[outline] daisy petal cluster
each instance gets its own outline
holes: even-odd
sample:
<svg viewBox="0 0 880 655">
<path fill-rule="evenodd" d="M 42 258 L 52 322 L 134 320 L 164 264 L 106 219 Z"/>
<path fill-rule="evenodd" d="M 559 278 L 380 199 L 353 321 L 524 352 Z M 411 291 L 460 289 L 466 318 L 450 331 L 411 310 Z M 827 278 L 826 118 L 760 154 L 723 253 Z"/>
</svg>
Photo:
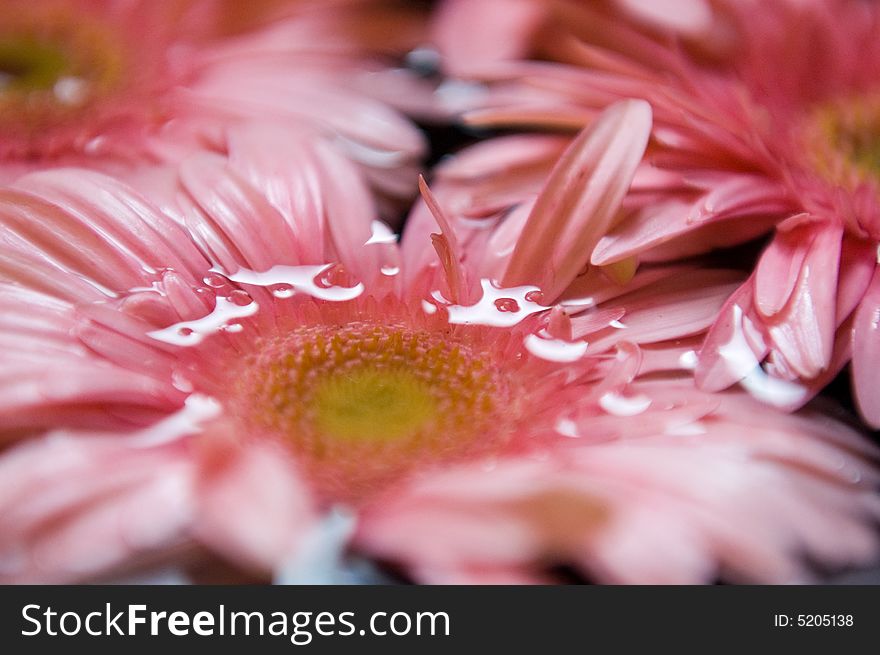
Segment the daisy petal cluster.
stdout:
<svg viewBox="0 0 880 655">
<path fill-rule="evenodd" d="M 451 70 L 482 84 L 478 91 L 455 100 L 466 121 L 475 125 L 568 131 L 589 126 L 602 106 L 621 98 L 643 98 L 655 112 L 651 140 L 623 211 L 601 228 L 600 239 L 590 244 L 590 264 L 601 268 L 676 261 L 773 235 L 751 269 L 753 274 L 728 300 L 703 346 L 696 374 L 702 389 L 718 390 L 768 374 L 784 392 L 766 399 L 785 409 L 799 408 L 835 378 L 851 359 L 854 393 L 863 418 L 874 428 L 880 426 L 880 404 L 871 378 L 876 365 L 877 262 L 880 239 L 876 228 L 880 195 L 877 160 L 878 128 L 878 8 L 872 3 L 845 0 L 752 2 L 679 3 L 674 15 L 700 17 L 684 27 L 648 21 L 628 3 L 501 2 L 521 10 L 506 27 L 511 50 L 472 58 L 467 66 L 459 65 L 459 41 L 477 40 L 472 3 L 449 2 L 439 17 L 434 33 Z M 450 211 L 458 216 L 484 213 L 530 202 L 572 137 L 535 132 L 497 138 L 478 145 L 446 169 Z"/>
</svg>

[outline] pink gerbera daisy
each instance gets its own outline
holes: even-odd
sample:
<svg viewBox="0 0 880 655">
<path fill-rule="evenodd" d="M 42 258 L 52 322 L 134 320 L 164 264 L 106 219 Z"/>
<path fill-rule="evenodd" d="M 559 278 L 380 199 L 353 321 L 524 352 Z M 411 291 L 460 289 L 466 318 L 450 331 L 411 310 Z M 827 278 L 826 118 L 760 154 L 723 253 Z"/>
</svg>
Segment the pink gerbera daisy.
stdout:
<svg viewBox="0 0 880 655">
<path fill-rule="evenodd" d="M 311 129 L 333 141 L 342 152 L 361 165 L 377 189 L 390 196 L 409 195 L 415 186 L 415 167 L 423 152 L 423 136 L 393 107 L 395 87 L 385 80 L 394 79 L 405 85 L 406 72 L 389 65 L 420 41 L 413 11 L 398 11 L 391 31 L 390 9 L 396 2 L 356 0 L 236 3 L 225 0 L 148 0 L 128 2 L 109 0 L 9 0 L 0 7 L 0 181 L 9 181 L 26 171 L 54 166 L 75 165 L 135 176 L 143 165 L 175 160 L 194 148 L 226 149 L 226 126 L 243 119 L 275 120 L 299 129 Z M 381 43 L 374 31 L 387 30 Z M 250 22 L 259 24 L 249 31 L 241 29 Z M 229 33 L 234 23 L 239 23 L 238 33 Z"/>
<path fill-rule="evenodd" d="M 854 431 L 812 409 L 795 416 L 763 410 L 745 393 L 706 394 L 692 386 L 693 347 L 741 276 L 734 272 L 684 266 L 647 268 L 617 287 L 577 275 L 587 256 L 577 241 L 547 239 L 554 215 L 575 233 L 617 211 L 652 128 L 647 104 L 635 101 L 611 107 L 566 153 L 523 232 L 506 254 L 459 241 L 427 187 L 423 191 L 439 225 L 428 260 L 421 240 L 410 236 L 401 248 L 370 212 L 365 189 L 349 163 L 323 141 L 266 126 L 237 128 L 230 157 L 203 154 L 182 164 L 177 182 L 177 217 L 173 219 L 123 184 L 98 174 L 69 169 L 30 174 L 0 194 L 3 286 L 0 290 L 0 417 L 9 446 L 0 458 L 0 573 L 6 581 L 81 581 L 157 561 L 200 562 L 209 551 L 252 575 L 297 581 L 342 547 L 399 566 L 416 580 L 435 582 L 550 582 L 555 565 L 568 565 L 591 579 L 608 582 L 796 581 L 811 574 L 807 561 L 838 567 L 871 561 L 878 552 L 875 450 Z M 326 513 L 333 508 L 350 520 L 342 530 Z M 542 287 L 517 281 L 539 277 Z"/>
<path fill-rule="evenodd" d="M 877 313 L 880 308 L 880 278 L 876 272 L 880 237 L 880 179 L 877 153 L 880 140 L 880 10 L 876 4 L 852 0 L 810 1 L 779 0 L 765 3 L 719 2 L 698 30 L 673 32 L 669 26 L 646 26 L 619 8 L 610 20 L 604 3 L 551 2 L 521 14 L 514 30 L 517 56 L 532 56 L 551 61 L 516 61 L 488 56 L 473 60 L 465 72 L 487 82 L 485 90 L 470 93 L 467 102 L 478 106 L 464 115 L 472 124 L 572 129 L 589 124 L 601 107 L 619 98 L 640 97 L 651 102 L 655 119 L 651 144 L 623 209 L 590 244 L 592 265 L 634 271 L 639 262 L 671 261 L 742 243 L 776 228 L 774 238 L 760 258 L 750 279 L 729 299 L 701 352 L 696 380 L 711 391 L 768 374 L 780 383 L 766 399 L 790 409 L 803 405 L 851 360 L 855 394 L 864 419 L 880 428 L 880 400 L 872 380 L 878 361 Z M 440 173 L 448 180 L 439 190 L 457 215 L 498 217 L 497 211 L 525 202 L 542 184 L 568 140 L 563 136 L 519 135 L 482 144 Z M 475 26 L 456 38 L 478 40 L 473 7 L 455 1 L 445 7 L 437 33 L 453 67 L 459 61 L 449 37 L 450 25 Z"/>
</svg>

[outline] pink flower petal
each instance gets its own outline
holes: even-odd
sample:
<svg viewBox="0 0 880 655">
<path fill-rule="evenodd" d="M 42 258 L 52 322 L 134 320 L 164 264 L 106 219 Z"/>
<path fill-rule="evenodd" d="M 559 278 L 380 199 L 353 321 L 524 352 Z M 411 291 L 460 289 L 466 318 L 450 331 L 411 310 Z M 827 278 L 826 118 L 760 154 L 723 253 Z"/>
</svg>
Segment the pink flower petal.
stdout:
<svg viewBox="0 0 880 655">
<path fill-rule="evenodd" d="M 461 259 L 460 248 L 450 222 L 422 176 L 419 180 L 419 187 L 422 198 L 434 217 L 441 231 L 440 235 L 432 233 L 432 240 L 443 268 L 450 295 L 448 299 L 455 304 L 470 304 L 471 296 L 468 292 L 468 287 L 464 269 L 461 265 Z"/>
<path fill-rule="evenodd" d="M 695 373 L 695 381 L 700 388 L 709 391 L 720 391 L 738 382 L 758 367 L 769 349 L 762 338 L 762 327 L 757 316 L 752 316 L 753 276 L 735 291 L 724 304 L 708 333 L 699 354 L 698 363 Z"/>
<path fill-rule="evenodd" d="M 814 240 L 808 245 L 803 262 L 798 272 L 797 284 L 787 306 L 766 323 L 774 347 L 782 353 L 789 364 L 804 378 L 813 378 L 826 369 L 831 361 L 835 330 L 837 326 L 836 307 L 837 282 L 842 233 L 842 227 L 829 225 L 818 230 Z"/>
<path fill-rule="evenodd" d="M 875 270 L 871 283 L 856 312 L 852 335 L 853 349 L 852 372 L 855 395 L 861 414 L 870 425 L 876 429 L 880 429 L 880 395 L 877 384 L 880 367 L 880 270 Z"/>
<path fill-rule="evenodd" d="M 706 232 L 705 221 L 717 222 L 715 230 L 723 231 L 724 240 L 721 244 L 708 240 L 699 240 L 707 250 L 718 245 L 730 246 L 745 242 L 766 232 L 773 224 L 765 217 L 772 216 L 789 207 L 788 201 L 780 202 L 781 191 L 779 185 L 753 176 L 736 177 L 702 196 L 695 202 L 675 199 L 645 206 L 623 221 L 600 240 L 591 258 L 591 263 L 601 265 L 620 260 L 692 232 Z"/>
<path fill-rule="evenodd" d="M 741 277 L 738 272 L 723 270 L 706 270 L 701 273 L 699 285 L 695 285 L 691 274 L 674 275 L 656 284 L 620 297 L 614 303 L 626 308 L 626 312 L 618 324 L 591 338 L 591 347 L 598 351 L 622 340 L 638 343 L 651 343 L 689 336 L 703 331 L 712 324 L 724 302 L 736 288 Z"/>
<path fill-rule="evenodd" d="M 529 134 L 502 137 L 477 143 L 446 161 L 439 163 L 435 173 L 442 179 L 471 181 L 495 175 L 503 175 L 525 166 L 551 165 L 562 154 L 569 144 L 569 138 L 553 135 Z"/>
<path fill-rule="evenodd" d="M 494 61 L 518 59 L 528 54 L 531 34 L 537 29 L 541 18 L 541 6 L 530 0 L 516 0 L 512 2 L 504 0 L 484 0 L 476 5 L 466 0 L 453 0 L 443 3 L 434 23 L 434 38 L 443 55 L 443 67 L 449 74 L 465 76 L 476 67 L 478 71 L 486 64 Z"/>
<path fill-rule="evenodd" d="M 504 286 L 535 284 L 543 290 L 548 300 L 556 298 L 583 268 L 596 244 L 612 225 L 646 146 L 651 126 L 651 107 L 643 101 L 624 101 L 607 110 L 597 122 L 578 137 L 554 169 L 529 218 L 510 260 L 503 279 Z"/>
<path fill-rule="evenodd" d="M 705 0 L 616 0 L 616 2 L 633 15 L 648 23 L 664 29 L 676 31 L 690 35 L 701 35 L 707 33 L 712 26 L 714 17 L 711 5 Z"/>
<path fill-rule="evenodd" d="M 793 228 L 778 232 L 765 251 L 761 254 L 756 271 L 754 305 L 764 318 L 771 318 L 780 312 L 788 302 L 794 291 L 805 259 L 816 238 L 820 227 L 814 223 L 803 223 Z"/>
<path fill-rule="evenodd" d="M 855 239 L 844 234 L 841 250 L 836 312 L 838 323 L 842 323 L 860 304 L 868 288 L 875 270 L 877 255 L 877 246 L 869 241 Z"/>
<path fill-rule="evenodd" d="M 78 248 L 90 241 L 102 241 L 104 252 L 91 255 L 108 269 L 116 268 L 107 265 L 110 258 L 123 260 L 118 269 L 140 267 L 140 278 L 145 280 L 143 268 L 173 268 L 181 274 L 200 279 L 206 262 L 174 222 L 165 217 L 145 198 L 138 195 L 117 180 L 104 175 L 84 171 L 58 170 L 32 174 L 17 181 L 15 187 L 38 195 L 61 207 L 71 218 L 54 218 L 81 232 L 76 237 Z M 129 286 L 108 285 L 110 289 L 122 291 Z M 85 274 L 89 269 L 71 270 Z M 52 247 L 62 248 L 60 243 L 46 249 L 51 252 Z"/>
<path fill-rule="evenodd" d="M 181 168 L 181 183 L 200 208 L 205 220 L 190 219 L 189 228 L 201 235 L 209 255 L 230 274 L 242 267 L 257 271 L 264 271 L 276 264 L 296 264 L 297 245 L 290 231 L 267 200 L 234 174 L 219 157 L 204 155 L 185 162 Z M 254 229 L 256 222 L 263 222 L 266 228 Z M 272 229 L 272 234 L 264 234 L 265 229 Z"/>
<path fill-rule="evenodd" d="M 147 556 L 155 557 L 185 542 L 192 506 L 192 476 L 178 448 L 135 450 L 112 439 L 80 434 L 58 434 L 17 447 L 1 463 L 0 514 L 5 524 L 0 540 L 0 579 L 8 582 L 78 582 L 119 566 L 128 568 Z"/>
<path fill-rule="evenodd" d="M 219 444 L 205 454 L 201 481 L 199 519 L 195 530 L 202 540 L 234 561 L 245 563 L 260 571 L 271 571 L 296 552 L 297 547 L 309 533 L 317 519 L 307 492 L 284 454 L 273 447 L 250 444 L 245 447 L 231 446 L 224 451 Z"/>
<path fill-rule="evenodd" d="M 720 397 L 696 393 L 717 403 L 676 431 L 643 432 L 629 439 L 581 446 L 576 439 L 567 440 L 558 455 L 539 462 L 516 459 L 499 462 L 489 474 L 477 466 L 466 466 L 419 479 L 397 489 L 365 512 L 356 542 L 368 551 L 403 562 L 416 574 L 430 580 L 449 571 L 491 571 L 497 567 L 522 571 L 522 575 L 541 573 L 547 561 L 573 564 L 592 580 L 616 583 L 692 583 L 716 580 L 792 582 L 810 575 L 800 553 L 845 565 L 872 560 L 880 547 L 876 533 L 862 519 L 880 516 L 880 506 L 869 490 L 879 477 L 868 460 L 848 454 L 837 438 L 859 439 L 842 426 L 774 414 L 774 421 L 765 422 L 760 405 L 743 393 Z M 649 396 L 665 389 L 668 397 L 657 396 L 656 407 L 693 394 L 685 386 L 652 383 L 639 388 Z M 446 527 L 440 534 L 429 527 L 440 522 Z M 742 430 L 739 417 L 746 415 L 748 430 Z"/>
</svg>

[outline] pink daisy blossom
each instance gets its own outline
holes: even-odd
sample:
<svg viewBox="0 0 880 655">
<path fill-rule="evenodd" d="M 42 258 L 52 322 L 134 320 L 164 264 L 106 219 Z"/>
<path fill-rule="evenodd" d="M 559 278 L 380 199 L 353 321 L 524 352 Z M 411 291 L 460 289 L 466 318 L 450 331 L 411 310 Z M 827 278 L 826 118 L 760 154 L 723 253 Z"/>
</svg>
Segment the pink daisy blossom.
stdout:
<svg viewBox="0 0 880 655">
<path fill-rule="evenodd" d="M 880 276 L 877 272 L 880 206 L 879 149 L 880 10 L 876 4 L 848 0 L 816 1 L 778 0 L 764 3 L 719 2 L 701 29 L 686 34 L 656 25 L 649 29 L 618 7 L 611 18 L 598 9 L 605 5 L 552 2 L 519 17 L 517 47 L 474 58 L 465 73 L 486 82 L 485 89 L 455 101 L 472 104 L 464 119 L 476 125 L 577 129 L 590 124 L 602 107 L 620 98 L 644 98 L 655 112 L 652 139 L 623 208 L 591 245 L 591 265 L 635 270 L 640 262 L 671 261 L 746 242 L 776 228 L 773 239 L 761 256 L 749 280 L 729 299 L 702 349 L 696 375 L 700 386 L 713 391 L 769 373 L 780 392 L 763 398 L 789 410 L 804 405 L 850 361 L 856 399 L 863 417 L 872 427 L 880 427 L 880 398 L 873 384 L 873 371 L 880 365 L 876 317 L 880 307 Z M 446 165 L 437 193 L 447 199 L 452 216 L 486 216 L 495 221 L 510 208 L 529 203 L 570 139 L 564 136 L 522 134 L 483 143 Z M 478 40 L 477 11 L 466 3 L 445 4 L 437 31 L 440 46 L 455 71 L 458 41 Z M 450 41 L 451 26 L 472 26 Z M 549 61 L 513 60 L 530 56 Z"/>
<path fill-rule="evenodd" d="M 353 165 L 322 139 L 265 126 L 238 126 L 229 156 L 203 153 L 182 163 L 177 179 L 176 216 L 168 215 L 125 184 L 98 173 L 69 169 L 32 173 L 0 192 L 0 371 L 0 419 L 8 446 L 0 457 L 0 577 L 9 582 L 89 580 L 159 563 L 204 561 L 208 552 L 258 577 L 301 580 L 301 570 L 325 550 L 328 508 L 344 506 L 355 522 L 342 533 L 339 547 L 399 565 L 416 580 L 434 582 L 541 582 L 561 563 L 603 582 L 799 581 L 812 575 L 808 560 L 839 568 L 869 562 L 878 555 L 877 453 L 857 432 L 813 409 L 792 416 L 763 409 L 744 391 L 712 395 L 695 389 L 689 372 L 701 334 L 742 277 L 735 272 L 683 265 L 646 267 L 624 285 L 578 274 L 588 255 L 578 240 L 551 242 L 544 232 L 580 231 L 616 211 L 652 129 L 647 104 L 633 100 L 610 108 L 568 151 L 508 254 L 459 240 L 427 187 L 422 188 L 440 229 L 430 237 L 435 257 L 425 261 L 424 240 L 408 237 L 401 246 L 369 209 L 368 194 Z M 539 275 L 544 288 L 519 282 Z"/>
<path fill-rule="evenodd" d="M 416 167 L 425 147 L 421 133 L 393 106 L 401 89 L 429 97 L 392 64 L 422 39 L 415 14 L 390 1 L 350 0 L 236 3 L 225 0 L 136 0 L 128 3 L 111 0 L 11 0 L 0 6 L 0 181 L 10 181 L 28 171 L 54 166 L 81 166 L 136 178 L 146 165 L 176 161 L 194 149 L 226 150 L 226 127 L 240 120 L 270 120 L 322 134 L 361 167 L 382 196 L 410 196 L 415 189 Z M 250 20 L 254 29 L 241 30 Z"/>
</svg>

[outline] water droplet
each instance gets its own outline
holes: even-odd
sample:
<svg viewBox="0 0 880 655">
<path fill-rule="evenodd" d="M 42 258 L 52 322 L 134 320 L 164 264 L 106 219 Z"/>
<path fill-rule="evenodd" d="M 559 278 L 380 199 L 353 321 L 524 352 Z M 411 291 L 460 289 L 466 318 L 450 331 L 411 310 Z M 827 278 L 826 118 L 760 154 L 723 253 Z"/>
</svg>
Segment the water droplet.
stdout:
<svg viewBox="0 0 880 655">
<path fill-rule="evenodd" d="M 371 226 L 371 237 L 366 241 L 364 245 L 383 244 L 395 244 L 397 241 L 397 235 L 392 231 L 390 227 L 383 222 L 374 220 Z"/>
<path fill-rule="evenodd" d="M 729 372 L 734 376 L 740 378 L 744 377 L 754 369 L 759 367 L 760 363 L 747 338 L 743 327 L 744 313 L 740 305 L 734 305 L 732 311 L 731 324 L 734 332 L 729 340 L 718 348 L 718 354 L 723 360 Z"/>
<path fill-rule="evenodd" d="M 177 370 L 172 372 L 171 381 L 175 389 L 185 393 L 191 393 L 194 389 L 192 382 L 179 371 Z"/>
<path fill-rule="evenodd" d="M 730 372 L 740 379 L 740 383 L 754 398 L 773 405 L 783 407 L 794 407 L 809 393 L 806 388 L 796 383 L 769 375 L 762 367 L 746 336 L 746 329 L 751 326 L 740 305 L 734 305 L 732 309 L 733 314 L 732 319 L 733 333 L 729 341 L 719 348 L 718 352 Z"/>
<path fill-rule="evenodd" d="M 291 298 L 295 293 L 295 289 L 290 285 L 278 285 L 272 290 L 272 294 L 277 298 L 282 299 Z"/>
<path fill-rule="evenodd" d="M 338 285 L 341 278 L 344 272 L 344 267 L 340 264 L 333 264 L 322 268 L 316 272 L 311 281 L 319 288 L 328 289 Z"/>
<path fill-rule="evenodd" d="M 703 424 L 698 421 L 688 421 L 690 422 L 678 423 L 671 423 L 665 426 L 664 431 L 664 435 L 675 436 L 680 436 L 684 437 L 691 436 L 699 436 L 707 433 L 707 431 Z"/>
<path fill-rule="evenodd" d="M 386 266 L 382 266 L 380 270 L 382 274 L 390 277 L 395 276 L 400 273 L 400 267 L 387 265 Z"/>
<path fill-rule="evenodd" d="M 695 350 L 689 350 L 681 355 L 679 358 L 679 364 L 683 369 L 690 370 L 694 370 L 698 363 L 698 356 Z"/>
<path fill-rule="evenodd" d="M 626 329 L 626 325 L 618 320 L 613 320 L 609 322 L 609 326 L 612 327 L 616 329 Z"/>
<path fill-rule="evenodd" d="M 527 301 L 535 303 L 543 303 L 544 295 L 542 291 L 538 289 L 527 292 L 524 297 Z"/>
<path fill-rule="evenodd" d="M 527 350 L 534 355 L 544 360 L 559 362 L 573 362 L 581 359 L 587 350 L 589 344 L 585 341 L 566 341 L 561 339 L 545 338 L 535 334 L 531 334 L 526 337 L 524 344 Z"/>
<path fill-rule="evenodd" d="M 228 281 L 222 276 L 215 273 L 211 273 L 203 278 L 203 282 L 208 286 L 216 289 L 221 288 L 227 285 Z"/>
<path fill-rule="evenodd" d="M 581 438 L 581 434 L 576 423 L 572 419 L 566 418 L 560 418 L 557 422 L 554 428 L 556 432 L 562 436 L 569 438 Z"/>
<path fill-rule="evenodd" d="M 219 402 L 213 398 L 202 394 L 191 394 L 186 400 L 182 409 L 153 425 L 135 434 L 127 443 L 135 447 L 151 447 L 176 440 L 200 432 L 204 423 L 218 416 L 221 412 L 222 408 Z"/>
<path fill-rule="evenodd" d="M 516 300 L 512 298 L 499 298 L 494 301 L 494 304 L 498 311 L 505 312 L 518 312 L 520 308 Z"/>
<path fill-rule="evenodd" d="M 87 154 L 92 155 L 97 155 L 101 154 L 107 144 L 108 140 L 105 136 L 98 136 L 89 140 L 86 144 L 84 149 Z"/>
<path fill-rule="evenodd" d="M 637 415 L 643 413 L 651 404 L 651 400 L 647 396 L 641 395 L 631 397 L 627 397 L 614 392 L 609 392 L 602 395 L 599 400 L 600 407 L 608 413 L 617 416 L 625 417 Z"/>
<path fill-rule="evenodd" d="M 585 297 L 571 298 L 566 300 L 560 304 L 564 307 L 576 311 L 580 311 L 596 307 L 598 303 L 594 297 L 590 296 L 583 296 Z"/>
<path fill-rule="evenodd" d="M 422 300 L 422 307 L 423 311 L 427 314 L 433 314 L 437 312 L 439 308 L 435 304 L 430 302 L 426 300 Z"/>
<path fill-rule="evenodd" d="M 793 407 L 800 403 L 805 396 L 809 393 L 807 388 L 799 384 L 786 380 L 773 377 L 767 374 L 759 365 L 740 380 L 740 384 L 755 398 L 769 404 L 781 407 Z"/>
<path fill-rule="evenodd" d="M 526 286 L 503 288 L 496 286 L 490 279 L 481 279 L 482 296 L 475 304 L 466 306 L 450 304 L 439 292 L 433 292 L 432 297 L 440 304 L 445 306 L 449 313 L 449 322 L 455 324 L 477 324 L 498 327 L 511 327 L 519 323 L 528 316 L 545 311 L 549 308 L 529 300 L 525 296 L 530 292 L 538 290 L 536 286 Z"/>
<path fill-rule="evenodd" d="M 65 76 L 57 80 L 53 87 L 53 92 L 57 100 L 61 103 L 70 106 L 81 105 L 87 98 L 89 94 L 89 83 L 81 78 L 69 76 Z"/>
<path fill-rule="evenodd" d="M 234 304 L 241 307 L 249 305 L 253 302 L 253 298 L 246 292 L 242 290 L 238 289 L 231 292 L 228 296 L 228 300 Z"/>
<path fill-rule="evenodd" d="M 220 326 L 219 329 L 224 331 L 228 333 L 238 333 L 242 332 L 244 328 L 242 324 L 237 322 L 233 322 Z"/>
<path fill-rule="evenodd" d="M 256 313 L 259 309 L 259 305 L 248 296 L 249 301 L 243 305 L 237 304 L 230 299 L 218 297 L 214 311 L 199 319 L 177 323 L 166 328 L 149 332 L 148 336 L 163 342 L 181 346 L 192 346 L 201 342 L 206 336 L 215 333 L 223 327 L 230 324 L 230 320 L 250 316 Z"/>
<path fill-rule="evenodd" d="M 359 283 L 351 287 L 340 286 L 336 283 L 342 276 L 344 272 L 341 266 L 337 264 L 295 266 L 277 265 L 265 271 L 259 272 L 240 268 L 236 273 L 226 275 L 232 281 L 241 284 L 265 287 L 272 287 L 276 285 L 285 285 L 292 288 L 295 292 L 303 293 L 321 300 L 336 301 L 345 301 L 354 299 L 363 293 L 364 285 Z"/>
</svg>

